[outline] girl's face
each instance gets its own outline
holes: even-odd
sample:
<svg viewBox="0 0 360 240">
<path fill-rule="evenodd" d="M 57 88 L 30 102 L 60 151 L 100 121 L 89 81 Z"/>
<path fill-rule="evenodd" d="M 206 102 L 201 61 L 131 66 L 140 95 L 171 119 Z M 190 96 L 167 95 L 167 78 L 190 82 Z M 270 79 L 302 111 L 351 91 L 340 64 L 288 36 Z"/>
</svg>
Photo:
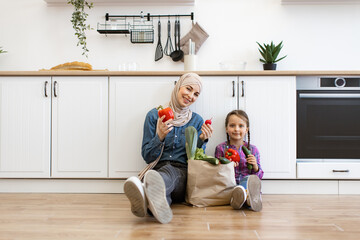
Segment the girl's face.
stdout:
<svg viewBox="0 0 360 240">
<path fill-rule="evenodd" d="M 199 86 L 195 84 L 196 85 L 186 85 L 181 87 L 177 95 L 177 99 L 181 107 L 187 107 L 191 105 L 191 104 L 195 102 L 200 94 L 200 88 Z"/>
<path fill-rule="evenodd" d="M 235 141 L 242 141 L 248 131 L 248 128 L 246 122 L 241 118 L 236 115 L 231 115 L 229 118 L 228 123 L 226 127 L 226 131 L 229 136 L 230 140 Z"/>
</svg>

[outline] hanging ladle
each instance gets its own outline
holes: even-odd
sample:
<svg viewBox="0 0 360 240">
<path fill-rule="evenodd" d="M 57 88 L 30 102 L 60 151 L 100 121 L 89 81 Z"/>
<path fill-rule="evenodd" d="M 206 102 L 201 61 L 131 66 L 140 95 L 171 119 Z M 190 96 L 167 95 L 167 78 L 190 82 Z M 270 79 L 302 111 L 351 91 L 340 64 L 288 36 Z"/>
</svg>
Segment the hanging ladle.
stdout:
<svg viewBox="0 0 360 240">
<path fill-rule="evenodd" d="M 179 61 L 183 59 L 184 54 L 182 50 L 180 48 L 180 19 L 176 20 L 175 21 L 175 36 L 174 34 L 175 40 L 175 51 L 172 52 L 170 56 L 171 57 L 173 61 Z"/>
</svg>

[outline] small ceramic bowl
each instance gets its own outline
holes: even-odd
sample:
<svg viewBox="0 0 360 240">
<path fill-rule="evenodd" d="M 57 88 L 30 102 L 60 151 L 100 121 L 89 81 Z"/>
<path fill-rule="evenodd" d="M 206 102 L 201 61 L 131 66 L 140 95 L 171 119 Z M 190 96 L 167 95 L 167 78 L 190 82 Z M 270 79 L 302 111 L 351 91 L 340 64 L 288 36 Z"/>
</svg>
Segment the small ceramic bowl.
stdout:
<svg viewBox="0 0 360 240">
<path fill-rule="evenodd" d="M 220 67 L 221 70 L 228 71 L 241 71 L 245 70 L 246 66 L 246 62 L 245 61 L 229 60 L 227 61 L 223 61 L 219 63 Z"/>
</svg>

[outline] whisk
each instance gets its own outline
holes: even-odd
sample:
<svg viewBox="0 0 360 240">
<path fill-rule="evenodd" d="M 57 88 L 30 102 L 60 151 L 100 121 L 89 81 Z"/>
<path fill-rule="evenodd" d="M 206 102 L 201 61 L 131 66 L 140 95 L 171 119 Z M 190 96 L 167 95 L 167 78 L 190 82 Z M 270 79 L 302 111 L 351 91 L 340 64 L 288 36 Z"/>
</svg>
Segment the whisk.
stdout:
<svg viewBox="0 0 360 240">
<path fill-rule="evenodd" d="M 171 27 L 170 20 L 168 20 L 167 28 L 168 30 L 168 36 L 166 44 L 164 50 L 165 55 L 170 56 L 170 55 L 174 50 L 173 48 L 170 33 L 171 35 Z"/>
</svg>

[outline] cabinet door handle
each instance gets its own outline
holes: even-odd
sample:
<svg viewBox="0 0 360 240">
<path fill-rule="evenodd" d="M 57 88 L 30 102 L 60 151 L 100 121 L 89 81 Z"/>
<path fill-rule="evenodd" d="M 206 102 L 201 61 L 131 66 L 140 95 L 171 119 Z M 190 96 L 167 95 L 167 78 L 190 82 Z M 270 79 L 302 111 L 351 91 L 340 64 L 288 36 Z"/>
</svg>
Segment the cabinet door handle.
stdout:
<svg viewBox="0 0 360 240">
<path fill-rule="evenodd" d="M 233 94 L 232 92 L 232 97 L 235 97 L 235 81 L 232 81 L 232 86 L 233 90 L 232 88 L 233 92 L 232 90 Z"/>
<path fill-rule="evenodd" d="M 337 170 L 333 169 L 332 171 L 335 173 L 336 172 L 350 172 L 348 169 L 344 170 Z"/>
<path fill-rule="evenodd" d="M 177 81 L 174 81 L 174 85 L 178 84 L 177 83 Z"/>
<path fill-rule="evenodd" d="M 57 81 L 54 81 L 54 97 L 57 97 Z"/>
<path fill-rule="evenodd" d="M 244 81 L 241 81 L 242 88 L 242 92 L 241 97 L 244 97 Z"/>
<path fill-rule="evenodd" d="M 48 97 L 47 92 L 47 87 L 48 81 L 45 81 L 44 88 L 44 96 L 47 97 Z"/>
</svg>

